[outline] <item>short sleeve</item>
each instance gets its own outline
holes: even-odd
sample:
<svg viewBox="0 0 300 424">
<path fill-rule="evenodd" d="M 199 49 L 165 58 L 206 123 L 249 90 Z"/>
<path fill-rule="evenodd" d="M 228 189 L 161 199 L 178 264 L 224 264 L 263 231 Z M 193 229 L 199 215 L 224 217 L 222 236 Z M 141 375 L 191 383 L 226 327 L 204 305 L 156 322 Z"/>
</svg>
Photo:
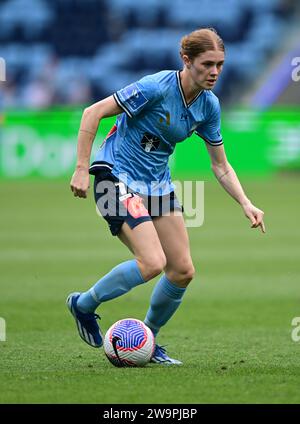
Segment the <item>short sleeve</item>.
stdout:
<svg viewBox="0 0 300 424">
<path fill-rule="evenodd" d="M 148 107 L 161 97 L 161 94 L 158 82 L 156 82 L 152 77 L 146 76 L 140 80 L 127 86 L 124 88 L 114 93 L 113 95 L 117 103 L 124 111 L 130 118 L 139 114 L 143 110 Z"/>
<path fill-rule="evenodd" d="M 221 123 L 221 111 L 219 102 L 216 97 L 212 105 L 211 111 L 208 118 L 195 129 L 195 133 L 202 138 L 211 145 L 217 146 L 223 144 L 222 136 L 220 131 Z"/>
</svg>

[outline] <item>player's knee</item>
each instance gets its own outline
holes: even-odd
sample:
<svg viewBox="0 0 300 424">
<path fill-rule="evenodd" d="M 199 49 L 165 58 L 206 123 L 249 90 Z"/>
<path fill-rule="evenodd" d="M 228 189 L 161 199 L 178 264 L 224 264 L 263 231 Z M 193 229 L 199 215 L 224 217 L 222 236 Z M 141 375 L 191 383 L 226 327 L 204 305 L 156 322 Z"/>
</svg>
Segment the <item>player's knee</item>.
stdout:
<svg viewBox="0 0 300 424">
<path fill-rule="evenodd" d="M 159 254 L 155 254 L 149 255 L 147 258 L 143 258 L 140 262 L 141 262 L 141 271 L 145 281 L 147 281 L 155 277 L 161 273 L 164 269 L 166 265 L 166 259 L 165 255 L 163 253 Z"/>
<path fill-rule="evenodd" d="M 192 263 L 184 263 L 180 264 L 177 265 L 180 265 L 175 268 L 177 269 L 170 269 L 167 274 L 168 278 L 173 282 L 181 286 L 181 287 L 185 287 L 191 282 L 195 275 L 195 269 Z"/>
<path fill-rule="evenodd" d="M 191 264 L 181 269 L 179 274 L 180 276 L 180 280 L 183 285 L 186 286 L 193 280 L 195 274 L 195 270 L 193 265 Z"/>
<path fill-rule="evenodd" d="M 188 281 L 188 283 L 192 281 L 195 275 L 195 269 L 192 263 L 189 267 L 185 268 L 183 274 L 186 281 Z"/>
</svg>

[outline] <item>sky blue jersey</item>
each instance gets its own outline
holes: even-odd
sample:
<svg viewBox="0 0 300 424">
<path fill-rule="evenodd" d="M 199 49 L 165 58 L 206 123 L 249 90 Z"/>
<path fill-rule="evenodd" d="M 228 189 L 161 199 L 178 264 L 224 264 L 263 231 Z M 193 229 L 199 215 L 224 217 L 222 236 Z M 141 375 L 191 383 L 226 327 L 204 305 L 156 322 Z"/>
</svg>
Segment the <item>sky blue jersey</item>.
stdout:
<svg viewBox="0 0 300 424">
<path fill-rule="evenodd" d="M 180 71 L 164 71 L 144 77 L 138 81 L 114 93 L 114 98 L 119 106 L 123 109 L 124 113 L 118 115 L 116 123 L 104 141 L 97 153 L 95 159 L 90 168 L 90 174 L 96 174 L 98 169 L 105 168 L 111 169 L 113 174 L 132 189 L 147 195 L 164 195 L 174 190 L 168 165 L 168 158 L 173 153 L 176 143 L 182 142 L 194 132 L 211 145 L 217 146 L 222 144 L 222 137 L 220 131 L 220 107 L 218 98 L 209 90 L 202 90 L 188 105 L 185 99 L 180 80 Z"/>
</svg>

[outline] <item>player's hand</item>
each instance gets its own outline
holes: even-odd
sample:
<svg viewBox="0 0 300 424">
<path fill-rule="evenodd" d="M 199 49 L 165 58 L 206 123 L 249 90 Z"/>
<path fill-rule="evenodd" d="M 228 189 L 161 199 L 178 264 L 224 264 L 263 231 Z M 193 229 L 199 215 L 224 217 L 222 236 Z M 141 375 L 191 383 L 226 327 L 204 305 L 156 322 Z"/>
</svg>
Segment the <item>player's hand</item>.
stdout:
<svg viewBox="0 0 300 424">
<path fill-rule="evenodd" d="M 86 198 L 87 198 L 88 189 L 89 189 L 90 178 L 88 168 L 79 168 L 77 169 L 76 169 L 72 177 L 70 184 L 71 191 L 72 191 L 75 197 Z"/>
<path fill-rule="evenodd" d="M 265 233 L 265 227 L 263 219 L 264 213 L 264 212 L 256 207 L 251 203 L 246 204 L 248 205 L 243 206 L 243 209 L 246 216 L 251 222 L 251 228 L 255 228 L 260 227 L 262 233 Z"/>
</svg>

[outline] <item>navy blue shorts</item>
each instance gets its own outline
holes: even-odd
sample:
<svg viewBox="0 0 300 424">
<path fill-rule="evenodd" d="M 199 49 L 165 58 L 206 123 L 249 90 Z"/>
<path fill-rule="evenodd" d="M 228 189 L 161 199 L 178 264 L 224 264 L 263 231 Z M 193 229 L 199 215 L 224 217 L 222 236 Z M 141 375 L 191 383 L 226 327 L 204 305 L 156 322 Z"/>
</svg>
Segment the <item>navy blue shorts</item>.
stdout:
<svg viewBox="0 0 300 424">
<path fill-rule="evenodd" d="M 172 192 L 168 195 L 160 196 L 146 196 L 133 191 L 123 183 L 118 180 L 108 169 L 99 170 L 95 173 L 94 186 L 94 196 L 98 211 L 108 223 L 111 232 L 115 237 L 119 233 L 124 222 L 126 222 L 132 229 L 143 222 L 150 221 L 156 217 L 164 215 L 176 210 L 184 211 L 178 200 L 174 192 Z"/>
</svg>

